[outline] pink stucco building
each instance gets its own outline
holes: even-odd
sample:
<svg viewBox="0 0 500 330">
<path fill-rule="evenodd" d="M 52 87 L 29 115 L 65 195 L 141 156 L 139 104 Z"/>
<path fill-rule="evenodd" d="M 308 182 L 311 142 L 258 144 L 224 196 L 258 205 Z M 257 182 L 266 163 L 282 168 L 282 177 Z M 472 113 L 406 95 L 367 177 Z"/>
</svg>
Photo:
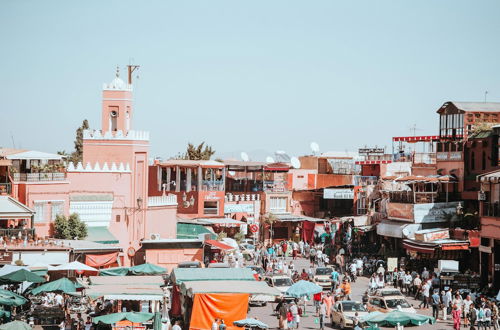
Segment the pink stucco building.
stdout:
<svg viewBox="0 0 500 330">
<path fill-rule="evenodd" d="M 120 244 L 124 252 L 120 257 L 122 264 L 127 265 L 134 262 L 141 240 L 176 238 L 177 195 L 171 194 L 157 194 L 153 196 L 148 195 L 149 147 L 149 132 L 133 130 L 133 90 L 132 85 L 121 80 L 118 74 L 111 83 L 103 85 L 102 100 L 102 120 L 100 129 L 85 130 L 83 136 L 83 162 L 76 164 L 70 163 L 65 170 L 56 173 L 45 173 L 41 175 L 12 175 L 12 195 L 26 205 L 36 211 L 32 224 L 38 237 L 52 236 L 52 224 L 57 214 L 65 214 L 78 213 L 89 229 L 89 240 L 100 242 Z M 34 159 L 25 159 L 23 164 L 30 164 Z"/>
</svg>

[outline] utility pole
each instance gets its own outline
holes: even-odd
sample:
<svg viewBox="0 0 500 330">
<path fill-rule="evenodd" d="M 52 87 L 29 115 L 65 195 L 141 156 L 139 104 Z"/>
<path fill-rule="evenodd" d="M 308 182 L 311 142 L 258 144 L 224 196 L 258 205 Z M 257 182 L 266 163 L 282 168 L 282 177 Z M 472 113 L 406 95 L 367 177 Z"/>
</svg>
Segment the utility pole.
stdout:
<svg viewBox="0 0 500 330">
<path fill-rule="evenodd" d="M 128 75 L 128 85 L 132 85 L 132 75 L 135 70 L 139 69 L 140 66 L 138 65 L 127 65 Z"/>
</svg>

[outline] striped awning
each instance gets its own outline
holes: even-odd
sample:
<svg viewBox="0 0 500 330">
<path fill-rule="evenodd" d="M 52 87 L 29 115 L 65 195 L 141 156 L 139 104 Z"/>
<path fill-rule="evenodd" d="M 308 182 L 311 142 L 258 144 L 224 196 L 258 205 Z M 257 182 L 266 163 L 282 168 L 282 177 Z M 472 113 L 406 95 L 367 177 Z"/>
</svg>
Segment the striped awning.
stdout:
<svg viewBox="0 0 500 330">
<path fill-rule="evenodd" d="M 500 181 L 500 171 L 496 171 L 492 172 L 480 175 L 477 176 L 477 180 L 478 182 L 491 183 L 499 183 Z"/>
<path fill-rule="evenodd" d="M 449 251 L 458 250 L 469 250 L 469 241 L 449 240 L 440 240 L 428 242 L 418 241 L 410 239 L 403 239 L 402 245 L 406 250 L 430 254 L 434 253 L 437 250 Z"/>
</svg>

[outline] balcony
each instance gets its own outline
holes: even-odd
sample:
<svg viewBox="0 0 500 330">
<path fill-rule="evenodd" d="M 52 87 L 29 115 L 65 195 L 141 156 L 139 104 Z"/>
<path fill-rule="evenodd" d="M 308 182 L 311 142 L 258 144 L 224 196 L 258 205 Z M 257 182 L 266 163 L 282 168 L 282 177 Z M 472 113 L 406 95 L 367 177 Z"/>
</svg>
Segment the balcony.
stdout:
<svg viewBox="0 0 500 330">
<path fill-rule="evenodd" d="M 482 209 L 481 216 L 490 217 L 500 217 L 500 203 L 496 202 L 495 203 L 487 202 L 483 202 L 482 205 L 483 205 Z"/>
<path fill-rule="evenodd" d="M 256 201 L 260 200 L 260 194 L 253 194 L 251 193 L 247 194 L 241 193 L 243 194 L 233 193 L 227 193 L 225 197 L 225 201 L 227 202 L 252 201 Z"/>
<path fill-rule="evenodd" d="M 456 201 L 460 200 L 460 194 L 452 192 L 447 193 L 441 192 L 422 192 L 402 191 L 396 191 L 394 192 L 389 192 L 389 198 L 391 203 L 419 204 L 432 203 L 445 202 Z"/>
<path fill-rule="evenodd" d="M 8 238 L 14 237 L 18 238 L 20 233 L 22 238 L 23 238 L 27 235 L 33 237 L 35 234 L 35 229 L 33 228 L 31 229 L 0 229 L 0 236 L 3 237 L 10 237 Z"/>
<path fill-rule="evenodd" d="M 15 182 L 34 182 L 55 181 L 65 181 L 66 179 L 66 173 L 60 172 L 49 172 L 47 173 L 13 173 L 12 175 L 14 183 Z"/>
<path fill-rule="evenodd" d="M 354 184 L 355 186 L 359 186 L 376 185 L 378 182 L 378 177 L 376 176 L 354 176 Z"/>
</svg>

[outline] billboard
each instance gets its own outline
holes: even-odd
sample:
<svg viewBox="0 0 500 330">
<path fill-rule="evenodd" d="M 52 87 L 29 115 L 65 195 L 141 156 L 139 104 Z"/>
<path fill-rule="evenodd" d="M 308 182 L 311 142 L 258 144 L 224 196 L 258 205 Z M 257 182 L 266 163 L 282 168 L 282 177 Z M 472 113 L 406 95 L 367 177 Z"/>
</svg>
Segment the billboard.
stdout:
<svg viewBox="0 0 500 330">
<path fill-rule="evenodd" d="M 387 210 L 388 218 L 391 219 L 404 221 L 413 222 L 414 216 L 414 210 L 413 208 L 414 204 L 402 203 L 388 203 L 387 206 Z"/>
<path fill-rule="evenodd" d="M 450 215 L 456 214 L 458 205 L 461 202 L 451 202 L 445 203 L 434 203 L 414 204 L 414 217 L 415 223 L 426 223 L 443 222 L 447 221 L 447 217 Z"/>
<path fill-rule="evenodd" d="M 333 189 L 335 188 L 329 189 L 325 188 L 324 190 L 323 197 L 325 199 L 354 199 L 354 190 L 352 189 Z"/>
</svg>

